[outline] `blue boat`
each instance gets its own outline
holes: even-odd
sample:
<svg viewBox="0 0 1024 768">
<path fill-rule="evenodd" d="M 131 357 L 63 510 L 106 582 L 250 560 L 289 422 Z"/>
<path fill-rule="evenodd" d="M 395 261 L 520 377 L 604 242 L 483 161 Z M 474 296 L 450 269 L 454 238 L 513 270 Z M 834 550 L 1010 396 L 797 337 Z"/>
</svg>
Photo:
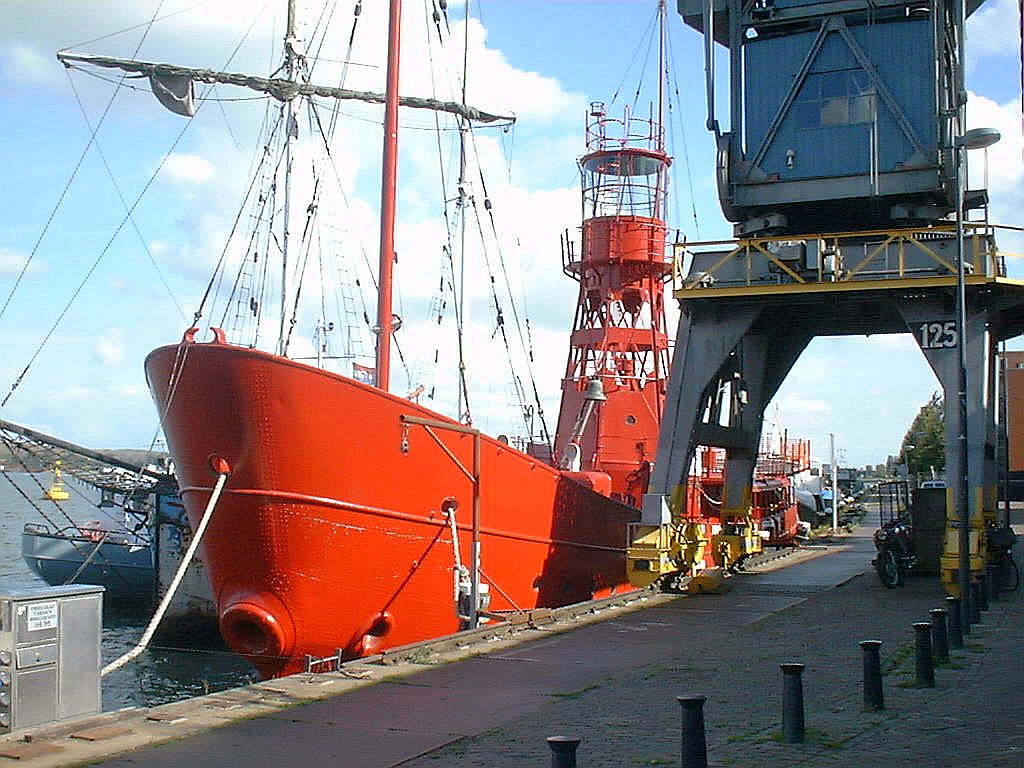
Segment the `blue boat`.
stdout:
<svg viewBox="0 0 1024 768">
<path fill-rule="evenodd" d="M 106 587 L 104 606 L 118 613 L 140 613 L 152 609 L 173 582 L 192 537 L 171 464 L 149 451 L 96 451 L 0 418 L 0 437 L 22 469 L 60 465 L 64 474 L 99 494 L 98 508 L 122 508 L 123 519 L 106 518 L 107 522 L 78 522 L 56 504 L 68 524 L 55 523 L 53 517 L 42 514 L 46 522 L 26 523 L 22 533 L 22 556 L 32 572 L 51 585 L 96 584 Z M 161 635 L 188 638 L 198 634 L 216 634 L 216 616 L 206 574 L 197 556 L 181 579 L 164 617 Z M 23 493 L 27 503 L 36 506 L 34 500 Z"/>
<path fill-rule="evenodd" d="M 50 585 L 61 585 L 74 583 L 103 585 L 106 589 L 106 604 L 121 609 L 149 607 L 153 602 L 156 589 L 156 571 L 153 548 L 149 538 L 137 534 L 112 531 L 97 527 L 71 526 L 55 530 L 46 524 L 27 523 L 22 534 L 22 556 L 31 570 Z"/>
</svg>

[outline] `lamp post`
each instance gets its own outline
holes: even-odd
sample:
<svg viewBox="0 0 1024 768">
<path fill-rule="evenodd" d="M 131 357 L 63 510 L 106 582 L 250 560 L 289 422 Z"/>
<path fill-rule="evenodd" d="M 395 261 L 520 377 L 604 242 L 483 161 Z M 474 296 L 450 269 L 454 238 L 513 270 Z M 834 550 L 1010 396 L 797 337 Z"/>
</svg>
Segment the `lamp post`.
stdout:
<svg viewBox="0 0 1024 768">
<path fill-rule="evenodd" d="M 996 143 L 1002 137 L 995 128 L 976 128 L 965 132 L 954 139 L 956 245 L 957 249 L 956 318 L 958 358 L 958 451 L 960 467 L 957 480 L 958 560 L 958 584 L 961 596 L 961 607 L 963 619 L 969 622 L 970 585 L 971 581 L 969 543 L 970 514 L 969 503 L 967 421 L 968 415 L 967 386 L 966 300 L 965 279 L 964 218 L 964 181 L 963 168 L 966 151 L 988 147 Z"/>
</svg>

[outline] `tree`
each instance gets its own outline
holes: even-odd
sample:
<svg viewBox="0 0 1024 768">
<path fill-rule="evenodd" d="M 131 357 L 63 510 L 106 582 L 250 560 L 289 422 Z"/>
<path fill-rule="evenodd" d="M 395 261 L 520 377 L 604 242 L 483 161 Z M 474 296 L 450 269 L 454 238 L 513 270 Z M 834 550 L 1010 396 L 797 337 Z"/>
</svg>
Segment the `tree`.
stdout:
<svg viewBox="0 0 1024 768">
<path fill-rule="evenodd" d="M 911 473 L 928 474 L 934 466 L 936 471 L 945 471 L 945 447 L 944 402 L 939 393 L 935 392 L 927 403 L 922 406 L 902 441 L 898 463 L 907 465 Z"/>
</svg>

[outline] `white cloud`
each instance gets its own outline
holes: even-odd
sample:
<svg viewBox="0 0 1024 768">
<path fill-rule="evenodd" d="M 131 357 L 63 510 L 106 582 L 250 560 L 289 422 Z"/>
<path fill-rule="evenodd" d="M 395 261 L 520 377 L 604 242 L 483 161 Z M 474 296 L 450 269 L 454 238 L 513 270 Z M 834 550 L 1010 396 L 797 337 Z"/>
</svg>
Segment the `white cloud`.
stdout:
<svg viewBox="0 0 1024 768">
<path fill-rule="evenodd" d="M 880 348 L 908 354 L 917 353 L 918 347 L 910 333 L 904 334 L 879 334 L 870 336 L 866 340 L 870 342 L 876 349 Z"/>
<path fill-rule="evenodd" d="M 476 106 L 491 105 L 502 114 L 513 113 L 532 124 L 558 119 L 573 120 L 583 113 L 586 103 L 583 95 L 566 93 L 556 79 L 533 72 L 520 70 L 510 65 L 503 53 L 486 47 L 486 29 L 475 19 L 470 19 L 469 56 L 474 63 L 467 84 L 467 99 Z M 461 40 L 463 23 L 459 22 L 453 31 L 453 40 Z M 500 82 L 500 89 L 494 86 Z"/>
<path fill-rule="evenodd" d="M 972 184 L 983 183 L 983 174 L 987 173 L 992 195 L 1019 193 L 1024 177 L 1024 165 L 1021 161 L 1024 144 L 1021 122 L 1021 101 L 1019 97 L 1001 105 L 990 98 L 969 92 L 967 112 L 968 128 L 991 127 L 998 129 L 1001 135 L 1000 141 L 986 150 L 976 150 L 968 153 Z"/>
<path fill-rule="evenodd" d="M 101 363 L 108 366 L 118 365 L 124 362 L 125 354 L 125 342 L 121 332 L 114 330 L 104 337 L 97 339 L 92 349 L 93 354 L 96 360 Z"/>
<path fill-rule="evenodd" d="M 988 186 L 990 202 L 989 220 L 998 224 L 1020 225 L 1020 213 L 1024 208 L 1024 138 L 1022 134 L 1020 97 L 1002 104 L 984 96 L 970 92 L 967 113 L 968 127 L 992 127 L 998 129 L 1001 135 L 1000 141 L 987 149 L 968 152 L 969 187 L 976 189 Z M 1024 253 L 1024 236 L 1006 229 L 997 231 L 997 243 L 1001 251 L 1011 253 Z M 1007 259 L 1009 277 L 1019 279 L 1024 278 L 1024 269 L 1018 259 Z"/>
<path fill-rule="evenodd" d="M 1016 0 L 988 0 L 969 18 L 965 40 L 969 50 L 968 63 L 970 69 L 974 69 L 978 59 L 999 55 L 1015 55 L 1020 38 L 1013 32 L 1019 28 L 1020 20 L 1018 5 Z"/>
<path fill-rule="evenodd" d="M 63 401 L 79 401 L 91 399 L 96 393 L 92 388 L 80 384 L 74 383 L 55 390 L 51 391 L 50 395 L 54 400 Z"/>
<path fill-rule="evenodd" d="M 5 277 L 14 277 L 21 273 L 27 258 L 24 254 L 0 247 L 0 276 Z M 34 258 L 28 268 L 26 274 L 33 275 L 38 274 L 46 269 L 47 265 L 38 258 Z"/>
<path fill-rule="evenodd" d="M 198 155 L 185 153 L 181 154 L 174 153 L 167 156 L 161 168 L 161 173 L 166 179 L 175 183 L 191 185 L 201 185 L 209 182 L 215 177 L 215 170 L 214 165 L 204 158 Z"/>
<path fill-rule="evenodd" d="M 11 43 L 6 45 L 0 45 L 0 68 L 8 78 L 25 84 L 37 84 L 51 86 L 60 83 L 61 76 L 60 69 L 55 63 L 52 55 L 44 55 L 38 50 L 22 43 Z"/>
<path fill-rule="evenodd" d="M 112 392 L 119 397 L 141 398 L 148 397 L 148 390 L 143 384 L 117 384 L 112 387 Z"/>
</svg>

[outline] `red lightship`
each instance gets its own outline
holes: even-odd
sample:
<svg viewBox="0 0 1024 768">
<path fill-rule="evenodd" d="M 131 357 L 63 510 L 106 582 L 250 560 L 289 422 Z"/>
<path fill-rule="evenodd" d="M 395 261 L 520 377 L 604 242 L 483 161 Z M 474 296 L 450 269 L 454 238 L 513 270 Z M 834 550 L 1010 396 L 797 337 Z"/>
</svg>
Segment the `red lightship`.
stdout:
<svg viewBox="0 0 1024 768">
<path fill-rule="evenodd" d="M 582 286 L 555 445 L 556 466 L 387 391 L 392 323 L 390 293 L 394 224 L 397 51 L 391 51 L 386 111 L 376 387 L 281 356 L 228 343 L 221 330 L 210 343 L 198 343 L 190 330 L 180 344 L 158 348 L 147 357 L 146 371 L 194 528 L 212 508 L 201 551 L 210 576 L 224 640 L 268 677 L 302 670 L 307 656 L 355 657 L 474 626 L 484 615 L 566 604 L 630 589 L 625 568 L 626 531 L 645 488 L 656 441 L 668 367 L 662 291 L 668 270 L 663 215 L 668 164 L 656 120 L 612 120 L 596 109 L 588 124 L 588 153 L 582 160 L 584 216 L 582 258 L 563 261 Z"/>
</svg>

